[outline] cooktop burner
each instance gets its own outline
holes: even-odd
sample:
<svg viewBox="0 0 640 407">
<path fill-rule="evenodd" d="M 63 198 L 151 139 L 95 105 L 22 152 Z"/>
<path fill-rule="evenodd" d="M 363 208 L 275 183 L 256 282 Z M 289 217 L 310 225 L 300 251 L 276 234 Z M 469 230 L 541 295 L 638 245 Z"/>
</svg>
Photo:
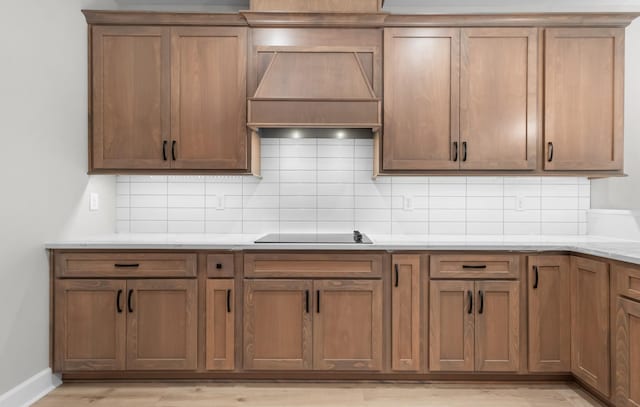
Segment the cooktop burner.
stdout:
<svg viewBox="0 0 640 407">
<path fill-rule="evenodd" d="M 358 231 L 354 231 L 353 234 L 344 233 L 334 234 L 290 234 L 286 233 L 282 234 L 268 234 L 255 241 L 255 243 L 285 243 L 289 244 L 304 243 L 342 244 L 372 244 L 372 241 L 365 235 Z"/>
</svg>

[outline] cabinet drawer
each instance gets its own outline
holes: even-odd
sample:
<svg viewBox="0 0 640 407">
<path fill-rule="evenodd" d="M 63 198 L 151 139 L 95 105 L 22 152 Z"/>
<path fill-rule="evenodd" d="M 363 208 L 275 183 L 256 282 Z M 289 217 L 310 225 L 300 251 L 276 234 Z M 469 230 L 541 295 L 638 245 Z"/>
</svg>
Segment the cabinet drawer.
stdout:
<svg viewBox="0 0 640 407">
<path fill-rule="evenodd" d="M 623 296 L 639 301 L 640 301 L 640 268 L 635 268 L 628 266 L 620 266 L 616 265 L 613 269 L 616 281 L 616 286 L 617 294 Z"/>
<path fill-rule="evenodd" d="M 230 253 L 218 254 L 208 254 L 206 259 L 207 265 L 207 274 L 208 278 L 234 278 L 234 254 Z"/>
<path fill-rule="evenodd" d="M 145 277 L 197 277 L 197 255 L 193 253 L 60 253 L 55 256 L 56 268 L 56 277 L 64 278 L 107 277 L 115 278 L 120 277 L 126 278 Z"/>
<path fill-rule="evenodd" d="M 244 273 L 245 277 L 263 278 L 268 277 L 276 278 L 281 277 L 322 278 L 358 277 L 365 278 L 381 278 L 381 270 L 382 254 L 374 254 L 323 253 L 307 254 L 275 253 L 249 253 L 244 255 Z"/>
<path fill-rule="evenodd" d="M 519 278 L 519 257 L 516 255 L 493 255 L 471 254 L 448 254 L 444 255 L 432 255 L 430 258 L 430 276 L 433 278 L 478 278 L 515 279 Z"/>
</svg>

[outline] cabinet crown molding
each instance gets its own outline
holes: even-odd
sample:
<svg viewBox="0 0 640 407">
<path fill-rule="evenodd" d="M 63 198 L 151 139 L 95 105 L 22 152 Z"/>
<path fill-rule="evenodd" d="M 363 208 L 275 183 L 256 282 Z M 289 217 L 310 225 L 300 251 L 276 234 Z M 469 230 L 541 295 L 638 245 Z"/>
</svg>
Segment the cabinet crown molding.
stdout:
<svg viewBox="0 0 640 407">
<path fill-rule="evenodd" d="M 137 11 L 82 10 L 88 24 L 105 25 L 140 25 L 231 26 L 280 27 L 361 27 L 375 28 L 390 27 L 450 27 L 505 26 L 578 27 L 582 26 L 597 27 L 626 27 L 636 18 L 640 16 L 640 12 L 602 13 L 533 13 L 511 14 L 392 14 L 383 12 L 379 13 L 348 13 L 281 12 L 241 11 L 237 13 L 192 13 L 170 12 Z"/>
</svg>

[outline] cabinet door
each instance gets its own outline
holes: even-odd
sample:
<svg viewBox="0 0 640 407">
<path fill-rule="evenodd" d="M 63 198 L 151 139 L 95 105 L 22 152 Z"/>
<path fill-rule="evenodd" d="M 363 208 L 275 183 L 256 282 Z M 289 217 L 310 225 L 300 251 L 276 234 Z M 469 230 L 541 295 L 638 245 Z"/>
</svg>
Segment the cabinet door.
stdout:
<svg viewBox="0 0 640 407">
<path fill-rule="evenodd" d="M 126 286 L 126 281 L 104 280 L 55 280 L 55 342 L 54 371 L 102 370 L 123 370 L 125 366 L 125 347 L 126 315 L 124 311 L 124 302 Z"/>
<path fill-rule="evenodd" d="M 384 30 L 384 95 L 383 170 L 438 170 L 459 168 L 457 145 L 459 137 L 459 60 L 460 30 L 453 28 L 389 28 Z"/>
<path fill-rule="evenodd" d="M 578 257 L 572 257 L 571 288 L 571 328 L 572 342 L 571 351 L 572 355 L 571 360 L 572 373 L 584 382 L 603 394 L 608 396 L 610 391 L 609 296 L 609 272 L 607 263 Z"/>
<path fill-rule="evenodd" d="M 545 61 L 545 170 L 622 170 L 623 160 L 623 110 L 624 64 L 624 28 L 560 28 L 546 30 Z"/>
<path fill-rule="evenodd" d="M 617 299 L 616 344 L 616 365 L 615 388 L 615 400 L 616 406 L 625 407 L 636 407 L 640 406 L 640 303 L 621 298 Z"/>
<path fill-rule="evenodd" d="M 299 370 L 312 369 L 312 338 L 311 295 L 312 281 L 284 280 L 244 280 L 244 369 L 281 370 Z"/>
<path fill-rule="evenodd" d="M 393 255 L 392 296 L 392 371 L 416 371 L 420 369 L 421 355 L 420 349 L 421 337 L 420 330 L 421 300 L 420 255 Z"/>
<path fill-rule="evenodd" d="M 154 169 L 169 168 L 170 162 L 163 154 L 163 149 L 168 142 L 169 120 L 169 29 L 157 27 L 119 27 L 97 26 L 92 28 L 92 152 L 92 169 Z"/>
<path fill-rule="evenodd" d="M 536 163 L 537 118 L 537 28 L 469 28 L 462 30 L 461 46 L 460 127 L 461 154 L 460 163 L 461 169 L 504 170 L 516 170 L 535 169 Z"/>
<path fill-rule="evenodd" d="M 465 371 L 469 372 L 474 370 L 474 281 L 440 281 L 432 280 L 430 284 L 429 331 L 430 371 Z"/>
<path fill-rule="evenodd" d="M 477 299 L 475 331 L 475 371 L 508 372 L 517 371 L 519 367 L 520 349 L 520 303 L 519 299 L 520 283 L 516 281 L 484 281 L 476 283 Z"/>
<path fill-rule="evenodd" d="M 233 370 L 235 366 L 234 359 L 235 326 L 234 287 L 234 279 L 225 279 L 223 280 L 207 280 L 206 301 L 206 368 L 209 370 Z"/>
<path fill-rule="evenodd" d="M 128 310 L 127 325 L 127 370 L 196 370 L 197 364 L 197 280 L 128 280 L 127 306 Z"/>
<path fill-rule="evenodd" d="M 248 136 L 246 125 L 246 77 L 247 29 L 240 27 L 172 27 L 171 42 L 171 103 L 172 167 L 182 169 L 242 170 L 247 168 Z"/>
<path fill-rule="evenodd" d="M 529 325 L 529 370 L 533 372 L 567 372 L 571 370 L 570 350 L 571 346 L 570 317 L 570 256 L 530 256 L 529 261 L 528 273 Z"/>
<path fill-rule="evenodd" d="M 327 280 L 314 282 L 315 298 L 315 308 L 313 324 L 313 342 L 314 356 L 313 365 L 315 370 L 380 370 L 382 366 L 382 281 Z"/>
</svg>

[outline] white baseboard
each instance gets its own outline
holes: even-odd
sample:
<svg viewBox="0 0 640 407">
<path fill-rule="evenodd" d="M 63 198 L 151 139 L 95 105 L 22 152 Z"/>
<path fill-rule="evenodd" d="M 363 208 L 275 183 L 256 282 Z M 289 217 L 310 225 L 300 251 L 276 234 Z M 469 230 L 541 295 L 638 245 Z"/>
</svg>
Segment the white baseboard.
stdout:
<svg viewBox="0 0 640 407">
<path fill-rule="evenodd" d="M 59 376 L 53 374 L 49 367 L 26 380 L 4 394 L 0 395 L 0 407 L 26 407 L 30 406 L 60 385 L 62 382 Z"/>
</svg>

